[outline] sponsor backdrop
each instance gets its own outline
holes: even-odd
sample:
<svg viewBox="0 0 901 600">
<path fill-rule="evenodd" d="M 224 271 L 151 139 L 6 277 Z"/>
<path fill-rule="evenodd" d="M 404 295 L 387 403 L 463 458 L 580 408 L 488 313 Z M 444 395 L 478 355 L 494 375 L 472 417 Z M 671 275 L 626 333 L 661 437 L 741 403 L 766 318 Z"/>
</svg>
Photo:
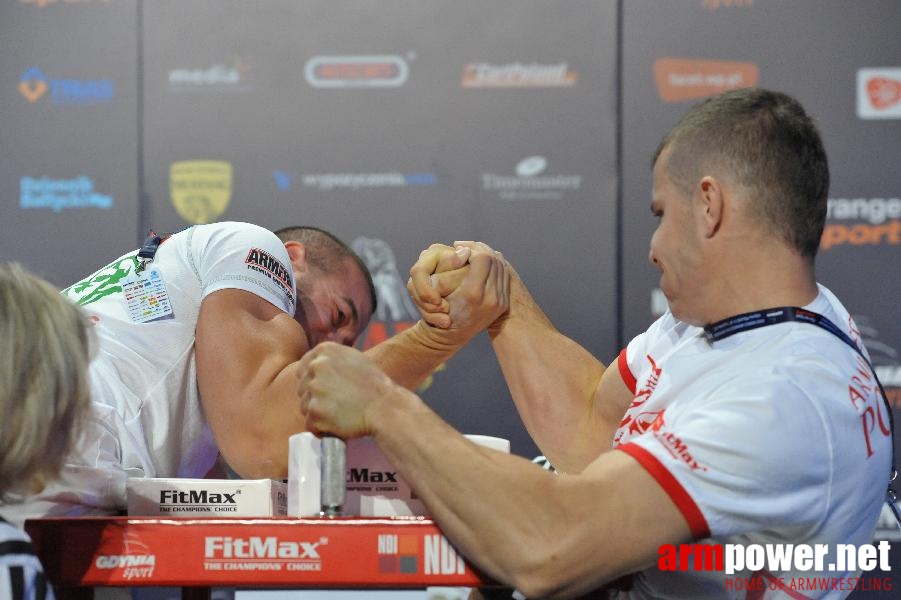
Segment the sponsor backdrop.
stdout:
<svg viewBox="0 0 901 600">
<path fill-rule="evenodd" d="M 67 285 L 136 244 L 139 228 L 139 102 L 139 5 L 133 0 L 65 2 L 3 0 L 0 4 L 0 225 L 0 260 L 16 259 L 60 286 Z"/>
<path fill-rule="evenodd" d="M 332 230 L 359 250 L 376 275 L 382 306 L 361 344 L 366 347 L 411 324 L 417 317 L 403 290 L 408 268 L 429 242 L 481 239 L 506 253 L 557 326 L 606 361 L 662 310 L 655 271 L 645 257 L 654 220 L 649 216 L 650 158 L 661 136 L 694 101 L 727 88 L 759 84 L 795 94 L 821 123 L 833 172 L 829 217 L 819 260 L 821 279 L 838 293 L 856 316 L 889 393 L 897 404 L 901 388 L 901 260 L 901 38 L 897 34 L 901 5 L 894 1 L 656 0 L 543 2 L 538 0 L 341 2 L 274 0 L 251 3 L 221 0 L 4 0 L 0 5 L 0 224 L 0 258 L 18 260 L 63 287 L 139 242 L 148 228 L 166 231 L 218 220 L 247 220 L 271 227 L 310 223 Z M 423 395 L 462 431 L 510 438 L 513 453 L 532 456 L 537 452 L 516 416 L 484 335 L 435 373 Z"/>
</svg>

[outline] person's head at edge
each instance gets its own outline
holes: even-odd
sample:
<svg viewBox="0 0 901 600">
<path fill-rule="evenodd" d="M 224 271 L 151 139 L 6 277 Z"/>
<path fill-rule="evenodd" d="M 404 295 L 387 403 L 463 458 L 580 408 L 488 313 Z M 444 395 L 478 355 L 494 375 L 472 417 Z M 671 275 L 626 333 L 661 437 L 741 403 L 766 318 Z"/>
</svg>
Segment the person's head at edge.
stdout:
<svg viewBox="0 0 901 600">
<path fill-rule="evenodd" d="M 351 248 L 332 234 L 319 228 L 306 226 L 280 228 L 274 232 L 284 244 L 290 257 L 296 281 L 298 298 L 295 317 L 306 333 L 310 349 L 323 341 L 331 341 L 346 345 L 353 345 L 366 327 L 377 306 L 377 296 L 371 275 L 365 264 Z"/>
<path fill-rule="evenodd" d="M 825 222 L 830 172 L 822 140 L 812 119 L 796 100 L 782 93 L 746 87 L 711 97 L 690 109 L 663 139 L 654 156 L 654 188 L 651 210 L 661 221 L 652 238 L 649 259 L 661 272 L 660 286 L 675 317 L 699 326 L 737 313 L 764 307 L 755 305 L 756 298 L 780 301 L 778 290 L 784 289 L 786 297 L 801 286 L 808 295 L 815 288 L 813 266 Z"/>
<path fill-rule="evenodd" d="M 6 500 L 9 494 L 36 491 L 56 477 L 68 452 L 77 442 L 90 405 L 87 367 L 90 356 L 89 332 L 86 317 L 79 308 L 61 295 L 52 285 L 32 274 L 16 263 L 0 264 L 0 416 L 0 501 Z"/>
</svg>

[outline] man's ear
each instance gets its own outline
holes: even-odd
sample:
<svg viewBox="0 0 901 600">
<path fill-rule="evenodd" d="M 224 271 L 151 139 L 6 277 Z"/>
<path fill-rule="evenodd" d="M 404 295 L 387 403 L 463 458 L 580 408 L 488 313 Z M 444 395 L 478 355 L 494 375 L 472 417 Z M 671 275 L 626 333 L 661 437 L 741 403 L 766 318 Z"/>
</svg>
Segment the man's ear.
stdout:
<svg viewBox="0 0 901 600">
<path fill-rule="evenodd" d="M 725 204 L 724 190 L 721 183 L 714 176 L 704 176 L 699 182 L 701 208 L 702 210 L 700 216 L 702 229 L 705 237 L 711 237 L 719 230 L 724 216 Z"/>
<path fill-rule="evenodd" d="M 290 260 L 295 271 L 298 272 L 303 272 L 307 270 L 306 254 L 306 250 L 303 243 L 296 241 L 286 241 L 284 245 L 289 255 Z"/>
</svg>

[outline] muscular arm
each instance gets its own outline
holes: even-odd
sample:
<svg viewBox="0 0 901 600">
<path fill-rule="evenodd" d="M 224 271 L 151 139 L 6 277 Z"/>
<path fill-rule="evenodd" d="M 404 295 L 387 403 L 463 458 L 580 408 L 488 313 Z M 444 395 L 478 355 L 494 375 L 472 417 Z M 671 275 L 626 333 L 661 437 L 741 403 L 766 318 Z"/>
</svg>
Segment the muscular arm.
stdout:
<svg viewBox="0 0 901 600">
<path fill-rule="evenodd" d="M 511 265 L 504 263 L 510 274 L 509 309 L 489 329 L 493 346 L 517 409 L 528 431 L 542 451 L 559 470 L 577 473 L 602 452 L 610 448 L 614 433 L 632 397 L 617 369 L 608 369 L 585 349 L 556 329 L 534 300 Z M 454 322 L 471 309 L 472 304 L 451 303 L 439 308 L 440 293 L 431 286 L 430 276 L 447 268 L 447 258 L 454 248 L 437 244 L 424 251 L 411 273 L 411 295 L 427 321 L 440 328 Z M 495 253 L 482 243 L 457 242 L 458 247 L 470 247 L 474 252 Z"/>
<path fill-rule="evenodd" d="M 574 597 L 654 562 L 661 544 L 684 542 L 691 538 L 688 524 L 666 492 L 633 458 L 619 451 L 606 451 L 577 475 L 555 475 L 537 467 L 522 458 L 489 450 L 472 443 L 445 423 L 414 394 L 392 383 L 357 352 L 331 344 L 314 349 L 302 362 L 303 403 L 311 430 L 333 433 L 341 437 L 372 435 L 388 458 L 422 498 L 445 535 L 470 560 L 498 581 L 515 587 L 530 597 Z"/>
<path fill-rule="evenodd" d="M 204 411 L 223 458 L 230 467 L 244 478 L 282 478 L 287 473 L 288 437 L 305 429 L 296 394 L 296 362 L 309 350 L 304 332 L 295 319 L 256 295 L 242 290 L 227 289 L 211 293 L 202 303 L 195 335 L 197 376 Z M 368 356 L 400 385 L 413 389 L 507 307 L 506 274 L 492 256 L 476 256 L 466 268 L 460 266 L 470 258 L 467 253 L 442 263 L 451 271 L 459 270 L 456 275 L 438 282 L 439 291 L 446 293 L 451 304 L 461 303 L 475 307 L 464 320 L 447 329 L 432 328 L 421 322 L 369 350 Z"/>
<path fill-rule="evenodd" d="M 668 495 L 640 465 L 622 452 L 608 451 L 597 458 L 580 475 L 554 475 L 520 458 L 476 447 L 433 417 L 425 418 L 409 407 L 403 415 L 386 411 L 383 424 L 376 425 L 375 436 L 389 460 L 415 488 L 446 536 L 471 560 L 494 577 L 532 597 L 574 597 L 654 563 L 662 544 L 689 541 L 689 526 Z"/>
<path fill-rule="evenodd" d="M 223 458 L 232 469 L 244 478 L 282 478 L 287 473 L 288 437 L 306 429 L 297 402 L 295 373 L 290 367 L 308 350 L 305 333 L 294 318 L 256 295 L 243 290 L 225 289 L 211 293 L 202 302 L 195 334 L 197 378 L 203 409 Z"/>
<path fill-rule="evenodd" d="M 632 397 L 616 368 L 608 369 L 585 349 L 558 331 L 535 302 L 515 272 L 512 278 L 510 309 L 506 316 L 490 330 L 493 346 L 518 411 L 528 431 L 538 446 L 558 470 L 573 473 L 579 472 L 603 451 L 610 449 L 614 432 Z"/>
<path fill-rule="evenodd" d="M 430 327 L 420 320 L 413 326 L 387 339 L 366 351 L 366 355 L 397 383 L 411 390 L 417 387 L 443 363 L 450 359 L 466 342 L 462 339 Z"/>
</svg>

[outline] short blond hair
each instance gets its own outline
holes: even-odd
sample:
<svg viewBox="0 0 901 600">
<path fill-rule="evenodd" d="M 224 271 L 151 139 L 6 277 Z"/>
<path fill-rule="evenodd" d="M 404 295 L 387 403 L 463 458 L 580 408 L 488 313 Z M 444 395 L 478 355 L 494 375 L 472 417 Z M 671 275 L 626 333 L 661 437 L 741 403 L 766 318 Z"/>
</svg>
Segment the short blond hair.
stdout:
<svg viewBox="0 0 901 600">
<path fill-rule="evenodd" d="M 0 500 L 7 499 L 10 493 L 29 492 L 31 487 L 56 478 L 67 455 L 77 441 L 88 413 L 89 404 L 88 363 L 90 358 L 89 331 L 85 314 L 49 283 L 30 273 L 17 263 L 0 264 L 0 416 Z"/>
</svg>

